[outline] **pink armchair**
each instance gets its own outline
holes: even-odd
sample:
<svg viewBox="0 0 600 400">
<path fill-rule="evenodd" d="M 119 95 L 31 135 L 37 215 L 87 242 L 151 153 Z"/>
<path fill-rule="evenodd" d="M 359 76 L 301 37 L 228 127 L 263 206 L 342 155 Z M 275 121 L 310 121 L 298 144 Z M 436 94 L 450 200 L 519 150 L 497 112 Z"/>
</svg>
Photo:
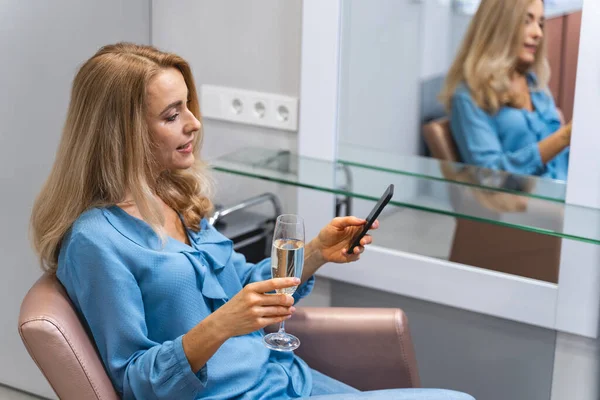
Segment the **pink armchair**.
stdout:
<svg viewBox="0 0 600 400">
<path fill-rule="evenodd" d="M 320 308 L 299 308 L 294 317 L 285 324 L 287 328 L 301 339 L 302 344 L 297 352 L 311 367 L 362 390 L 402 387 L 418 387 L 420 382 L 406 317 L 400 309 Z M 95 347 L 79 318 L 64 289 L 54 276 L 44 274 L 32 287 L 22 302 L 18 327 L 23 343 L 59 398 L 65 400 L 76 399 L 81 400 L 90 399 L 114 400 L 119 399 L 104 369 Z"/>
</svg>

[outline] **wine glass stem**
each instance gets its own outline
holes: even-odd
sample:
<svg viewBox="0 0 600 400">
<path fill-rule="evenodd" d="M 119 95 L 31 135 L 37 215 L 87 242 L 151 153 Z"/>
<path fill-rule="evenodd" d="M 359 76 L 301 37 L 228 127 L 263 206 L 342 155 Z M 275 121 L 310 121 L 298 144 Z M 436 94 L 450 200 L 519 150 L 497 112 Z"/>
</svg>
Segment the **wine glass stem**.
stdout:
<svg viewBox="0 0 600 400">
<path fill-rule="evenodd" d="M 278 333 L 282 334 L 285 333 L 285 321 L 282 321 L 280 325 L 280 327 L 278 331 Z"/>
</svg>

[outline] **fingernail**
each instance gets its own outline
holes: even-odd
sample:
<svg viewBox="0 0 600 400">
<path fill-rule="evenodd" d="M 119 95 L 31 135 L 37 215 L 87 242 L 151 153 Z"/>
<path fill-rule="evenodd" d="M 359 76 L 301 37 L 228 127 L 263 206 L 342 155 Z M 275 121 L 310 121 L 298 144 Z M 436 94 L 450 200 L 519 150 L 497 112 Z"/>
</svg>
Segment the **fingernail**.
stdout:
<svg viewBox="0 0 600 400">
<path fill-rule="evenodd" d="M 299 284 L 301 280 L 298 278 L 293 278 L 293 282 L 297 284 Z"/>
<path fill-rule="evenodd" d="M 288 319 L 291 318 L 292 315 L 288 315 L 284 318 Z"/>
<path fill-rule="evenodd" d="M 290 308 L 290 312 L 292 313 L 296 311 L 296 308 L 292 306 Z"/>
</svg>

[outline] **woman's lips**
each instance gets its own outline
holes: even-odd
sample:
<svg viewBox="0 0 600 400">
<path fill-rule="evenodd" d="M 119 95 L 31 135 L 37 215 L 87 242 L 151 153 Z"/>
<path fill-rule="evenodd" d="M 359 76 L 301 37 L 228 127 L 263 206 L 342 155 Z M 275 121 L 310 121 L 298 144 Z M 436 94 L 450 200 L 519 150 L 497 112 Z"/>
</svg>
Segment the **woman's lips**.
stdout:
<svg viewBox="0 0 600 400">
<path fill-rule="evenodd" d="M 189 153 L 191 153 L 193 149 L 193 145 L 192 142 L 188 142 L 186 145 L 178 147 L 177 150 L 178 152 L 186 154 Z"/>
</svg>

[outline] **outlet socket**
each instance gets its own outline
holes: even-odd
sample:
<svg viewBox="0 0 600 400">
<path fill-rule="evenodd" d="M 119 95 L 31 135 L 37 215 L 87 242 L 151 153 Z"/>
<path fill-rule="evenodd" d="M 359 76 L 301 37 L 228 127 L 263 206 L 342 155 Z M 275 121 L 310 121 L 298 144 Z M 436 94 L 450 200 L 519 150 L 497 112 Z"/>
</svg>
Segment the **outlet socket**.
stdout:
<svg viewBox="0 0 600 400">
<path fill-rule="evenodd" d="M 223 120 L 290 131 L 298 131 L 298 98 L 269 93 L 250 91 L 233 88 L 210 85 L 202 85 L 200 100 L 201 111 L 204 118 Z"/>
</svg>

